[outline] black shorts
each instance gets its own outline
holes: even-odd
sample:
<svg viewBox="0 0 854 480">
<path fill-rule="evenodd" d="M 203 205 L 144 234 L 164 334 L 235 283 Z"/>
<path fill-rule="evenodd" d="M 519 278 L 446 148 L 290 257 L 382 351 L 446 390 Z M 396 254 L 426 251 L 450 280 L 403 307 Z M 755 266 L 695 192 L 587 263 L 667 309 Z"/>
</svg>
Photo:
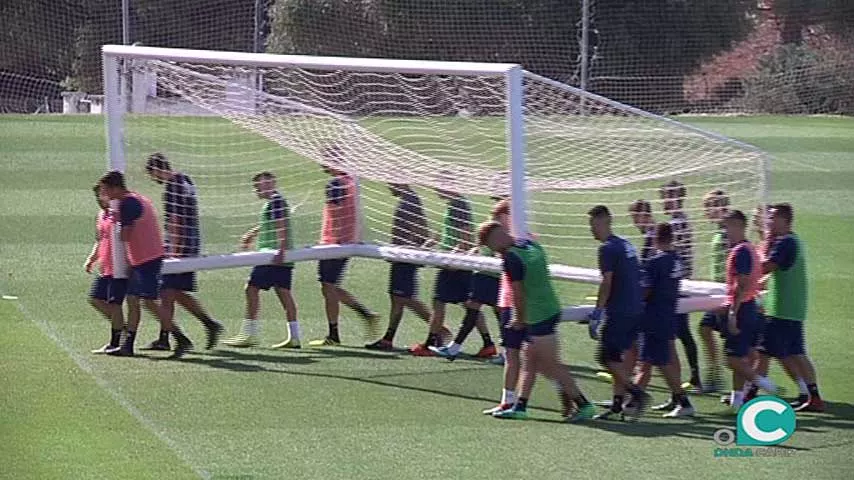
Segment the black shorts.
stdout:
<svg viewBox="0 0 854 480">
<path fill-rule="evenodd" d="M 293 267 L 281 265 L 258 265 L 253 268 L 247 283 L 251 286 L 264 290 L 268 290 L 272 287 L 290 290 L 292 286 L 292 281 Z"/>
<path fill-rule="evenodd" d="M 186 273 L 172 274 L 167 274 L 162 276 L 161 289 L 166 290 L 174 290 L 190 292 L 195 292 L 197 288 L 196 283 L 196 272 L 184 272 Z"/>
<path fill-rule="evenodd" d="M 417 297 L 418 288 L 417 277 L 417 272 L 419 265 L 395 262 L 391 264 L 390 268 L 388 293 L 391 295 L 404 298 L 413 298 Z"/>
<path fill-rule="evenodd" d="M 320 260 L 318 263 L 318 278 L 319 282 L 328 284 L 339 285 L 344 273 L 349 259 L 346 258 L 342 259 L 338 259 Z"/>
<path fill-rule="evenodd" d="M 791 356 L 802 355 L 806 355 L 805 347 L 803 325 L 801 321 L 783 319 L 772 317 L 768 317 L 764 325 L 762 344 L 765 353 L 770 356 L 781 359 Z"/>
<path fill-rule="evenodd" d="M 554 334 L 560 321 L 560 313 L 558 313 L 544 321 L 539 323 L 527 325 L 526 329 L 528 337 L 533 337 L 546 336 Z"/>
<path fill-rule="evenodd" d="M 501 308 L 500 314 L 501 328 L 501 346 L 505 348 L 517 349 L 517 350 L 522 348 L 522 344 L 527 340 L 527 333 L 526 329 L 515 330 L 509 327 L 512 317 L 512 308 Z"/>
<path fill-rule="evenodd" d="M 98 276 L 95 279 L 90 290 L 90 297 L 96 299 L 112 304 L 121 304 L 124 300 L 126 294 L 127 284 L 127 279 L 116 279 L 111 276 Z"/>
<path fill-rule="evenodd" d="M 496 306 L 498 298 L 499 288 L 499 278 L 479 273 L 474 273 L 471 277 L 471 286 L 469 294 L 469 299 L 483 305 Z"/>
<path fill-rule="evenodd" d="M 739 331 L 737 335 L 732 334 L 728 331 L 728 327 L 724 329 L 725 343 L 725 352 L 728 357 L 737 357 L 742 358 L 747 356 L 754 347 L 758 346 L 759 340 L 762 334 L 763 326 L 758 313 L 758 309 L 755 301 L 750 301 L 742 304 L 738 311 L 736 320 Z M 727 323 L 723 325 L 727 327 Z"/>
<path fill-rule="evenodd" d="M 160 292 L 161 274 L 163 258 L 157 258 L 139 265 L 131 267 L 127 287 L 127 296 L 132 296 L 145 299 L 158 299 Z"/>
<path fill-rule="evenodd" d="M 461 270 L 441 269 L 436 277 L 434 289 L 434 300 L 448 304 L 461 304 L 468 300 L 471 284 L 471 280 L 472 272 L 465 270 Z"/>
<path fill-rule="evenodd" d="M 623 354 L 630 349 L 638 338 L 639 330 L 639 316 L 609 316 L 606 320 L 604 325 L 600 334 L 600 343 L 597 358 L 600 363 L 604 365 L 608 363 L 622 361 Z"/>
<path fill-rule="evenodd" d="M 641 361 L 657 367 L 666 366 L 670 361 L 670 343 L 673 337 L 668 333 L 663 334 L 660 332 L 649 331 L 643 333 L 639 336 L 640 356 Z"/>
</svg>

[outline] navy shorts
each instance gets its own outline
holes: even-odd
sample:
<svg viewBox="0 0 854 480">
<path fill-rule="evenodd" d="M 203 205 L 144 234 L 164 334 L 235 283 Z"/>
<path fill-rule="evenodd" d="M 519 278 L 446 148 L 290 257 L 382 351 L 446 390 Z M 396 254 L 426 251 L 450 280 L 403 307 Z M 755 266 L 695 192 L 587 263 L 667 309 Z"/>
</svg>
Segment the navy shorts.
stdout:
<svg viewBox="0 0 854 480">
<path fill-rule="evenodd" d="M 342 259 L 338 259 L 320 260 L 318 263 L 318 278 L 319 282 L 324 283 L 339 285 L 347 265 L 349 259 L 346 258 Z"/>
<path fill-rule="evenodd" d="M 670 361 L 670 344 L 672 337 L 669 332 L 665 333 L 653 331 L 645 331 L 639 336 L 640 352 L 640 361 L 644 362 L 657 367 L 661 367 L 667 365 Z"/>
<path fill-rule="evenodd" d="M 273 287 L 290 290 L 292 285 L 292 279 L 293 267 L 282 265 L 258 265 L 253 268 L 248 281 L 248 285 L 255 287 L 262 290 L 267 290 Z"/>
<path fill-rule="evenodd" d="M 639 321 L 637 316 L 619 316 L 615 317 L 609 316 L 606 320 L 604 325 L 600 334 L 600 343 L 599 350 L 597 355 L 598 361 L 604 365 L 611 362 L 618 362 L 622 361 L 623 353 L 630 349 L 638 337 L 639 329 Z"/>
<path fill-rule="evenodd" d="M 526 329 L 516 330 L 509 327 L 512 317 L 512 308 L 502 308 L 500 312 L 501 330 L 501 346 L 505 348 L 517 349 L 521 349 L 523 342 L 525 342 L 527 338 L 527 333 Z"/>
<path fill-rule="evenodd" d="M 727 320 L 726 315 L 718 314 L 714 312 L 705 312 L 700 323 L 700 327 L 709 327 L 716 331 L 723 331 L 723 325 Z"/>
<path fill-rule="evenodd" d="M 436 277 L 433 300 L 448 304 L 461 304 L 468 300 L 471 284 L 472 272 L 465 270 L 461 270 L 441 269 Z"/>
<path fill-rule="evenodd" d="M 780 359 L 795 355 L 805 355 L 803 327 L 803 323 L 799 321 L 768 317 L 764 324 L 763 339 L 764 352 L 768 355 Z"/>
<path fill-rule="evenodd" d="M 556 314 L 543 322 L 532 324 L 527 326 L 526 331 L 528 337 L 535 336 L 537 337 L 551 335 L 555 333 L 560 320 L 560 313 Z"/>
<path fill-rule="evenodd" d="M 737 325 L 740 332 L 736 335 L 731 334 L 728 330 L 728 325 L 724 323 L 725 341 L 724 348 L 727 356 L 741 358 L 746 357 L 753 348 L 757 346 L 761 334 L 763 329 L 755 301 L 750 301 L 742 304 L 737 313 Z"/>
<path fill-rule="evenodd" d="M 90 297 L 96 299 L 104 301 L 111 304 L 121 304 L 124 300 L 127 288 L 127 279 L 115 279 L 110 276 L 99 276 L 95 278 L 90 291 Z"/>
<path fill-rule="evenodd" d="M 131 267 L 127 287 L 127 296 L 133 296 L 146 299 L 155 299 L 159 298 L 161 278 L 161 274 L 163 259 L 159 258 L 144 263 L 140 265 Z"/>
<path fill-rule="evenodd" d="M 391 295 L 404 298 L 413 298 L 417 297 L 418 288 L 417 275 L 418 265 L 407 263 L 400 263 L 396 262 L 391 264 L 389 278 L 389 284 L 388 293 Z"/>
<path fill-rule="evenodd" d="M 196 292 L 196 272 L 184 272 L 186 273 L 172 274 L 167 274 L 162 276 L 161 289 L 168 290 L 176 290 L 190 292 Z"/>
<path fill-rule="evenodd" d="M 496 306 L 498 298 L 499 288 L 499 278 L 478 273 L 471 275 L 471 290 L 469 295 L 469 299 L 483 305 Z"/>
</svg>

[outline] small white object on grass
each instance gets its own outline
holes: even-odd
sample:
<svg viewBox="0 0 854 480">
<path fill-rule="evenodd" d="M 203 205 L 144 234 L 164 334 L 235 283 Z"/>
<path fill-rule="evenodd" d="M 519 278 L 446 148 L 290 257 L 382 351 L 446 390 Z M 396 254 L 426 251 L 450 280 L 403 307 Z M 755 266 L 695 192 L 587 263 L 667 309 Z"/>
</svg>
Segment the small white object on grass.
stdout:
<svg viewBox="0 0 854 480">
<path fill-rule="evenodd" d="M 13 295 L 2 295 L 2 299 L 5 300 L 18 300 L 18 297 Z"/>
</svg>

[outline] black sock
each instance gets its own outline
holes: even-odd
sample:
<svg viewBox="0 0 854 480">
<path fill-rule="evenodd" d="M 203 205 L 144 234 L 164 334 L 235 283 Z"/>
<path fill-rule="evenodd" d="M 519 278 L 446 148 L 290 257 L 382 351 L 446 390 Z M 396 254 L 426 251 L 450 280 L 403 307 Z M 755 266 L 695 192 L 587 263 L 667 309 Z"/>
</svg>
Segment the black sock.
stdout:
<svg viewBox="0 0 854 480">
<path fill-rule="evenodd" d="M 749 390 L 748 391 L 747 396 L 752 398 L 753 397 L 757 396 L 759 388 L 759 387 L 753 384 L 751 384 L 751 386 Z"/>
<path fill-rule="evenodd" d="M 328 333 L 327 337 L 332 340 L 336 342 L 340 342 L 340 340 L 338 328 L 338 324 L 336 322 L 335 324 L 329 323 L 328 326 Z"/>
<path fill-rule="evenodd" d="M 438 340 L 439 336 L 435 333 L 429 332 L 425 341 L 424 345 L 428 347 L 431 346 L 438 346 Z"/>
<path fill-rule="evenodd" d="M 172 333 L 173 338 L 180 343 L 184 343 L 189 342 L 189 340 L 183 333 L 180 329 L 180 328 L 176 326 L 171 333 Z"/>
<path fill-rule="evenodd" d="M 481 335 L 484 347 L 489 347 L 494 345 L 494 343 L 489 332 L 487 331 L 483 331 L 485 332 L 481 332 Z"/>
<path fill-rule="evenodd" d="M 111 347 L 117 347 L 120 345 L 121 335 L 123 331 L 124 330 L 121 330 L 111 329 L 111 339 L 109 345 Z"/>
<path fill-rule="evenodd" d="M 462 345 L 472 330 L 475 328 L 477 319 L 479 314 L 479 310 L 467 308 L 465 316 L 457 335 L 453 341 L 459 345 Z"/>
<path fill-rule="evenodd" d="M 624 395 L 614 395 L 612 400 L 611 411 L 617 413 L 622 412 L 623 408 Z"/>
<path fill-rule="evenodd" d="M 589 400 L 581 393 L 579 393 L 575 398 L 574 396 L 573 400 L 579 408 L 587 405 L 589 404 Z"/>
<path fill-rule="evenodd" d="M 528 399 L 524 397 L 519 397 L 521 398 L 518 398 L 515 404 L 514 409 L 517 411 L 526 411 L 528 400 Z"/>
<path fill-rule="evenodd" d="M 128 348 L 133 348 L 134 343 L 135 341 L 136 333 L 137 332 L 128 330 L 127 333 L 125 341 L 125 346 L 130 347 Z"/>
<path fill-rule="evenodd" d="M 389 329 L 382 338 L 387 341 L 391 342 L 396 334 L 396 332 Z"/>
<path fill-rule="evenodd" d="M 159 339 L 157 340 L 161 343 L 168 343 L 169 339 L 169 332 L 165 330 L 161 329 L 159 335 Z"/>
<path fill-rule="evenodd" d="M 683 407 L 690 407 L 691 405 L 690 401 L 687 395 L 683 393 L 677 395 L 675 395 L 674 404 L 677 404 Z"/>
<path fill-rule="evenodd" d="M 810 397 L 817 399 L 821 397 L 820 396 L 818 388 L 816 383 L 810 383 L 812 384 L 807 384 L 807 388 L 809 392 Z"/>
<path fill-rule="evenodd" d="M 643 391 L 639 386 L 632 383 L 628 385 L 627 389 L 630 394 L 635 398 L 633 399 L 638 399 L 643 395 Z"/>
<path fill-rule="evenodd" d="M 359 303 L 354 304 L 356 305 L 351 306 L 352 311 L 353 310 L 359 315 L 363 318 L 368 318 L 371 314 L 371 313 L 366 307 Z"/>
<path fill-rule="evenodd" d="M 206 327 L 210 328 L 211 327 L 216 323 L 213 319 L 206 315 L 202 315 L 199 319 L 202 324 Z"/>
</svg>

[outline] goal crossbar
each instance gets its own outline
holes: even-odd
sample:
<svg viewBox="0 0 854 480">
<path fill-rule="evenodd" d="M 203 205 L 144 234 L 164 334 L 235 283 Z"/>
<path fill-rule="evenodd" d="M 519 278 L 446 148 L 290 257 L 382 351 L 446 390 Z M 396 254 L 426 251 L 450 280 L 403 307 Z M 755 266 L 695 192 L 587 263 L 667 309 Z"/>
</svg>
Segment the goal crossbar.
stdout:
<svg viewBox="0 0 854 480">
<path fill-rule="evenodd" d="M 356 72 L 385 72 L 409 74 L 429 72 L 440 75 L 476 75 L 501 76 L 514 69 L 521 68 L 518 64 L 500 63 L 462 62 L 368 58 L 334 57 L 235 52 L 118 45 L 104 45 L 101 50 L 104 56 L 131 59 L 154 59 L 164 61 L 223 64 L 247 67 L 272 67 L 289 66 L 306 69 L 327 70 L 344 70 Z"/>
</svg>

